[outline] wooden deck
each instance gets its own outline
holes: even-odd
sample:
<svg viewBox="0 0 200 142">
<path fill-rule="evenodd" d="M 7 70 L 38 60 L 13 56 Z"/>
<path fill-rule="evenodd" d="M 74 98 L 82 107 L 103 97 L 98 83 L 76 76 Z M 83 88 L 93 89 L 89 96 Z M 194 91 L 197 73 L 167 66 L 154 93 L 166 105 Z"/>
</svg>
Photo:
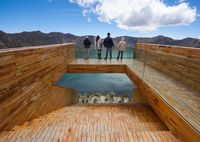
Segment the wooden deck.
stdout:
<svg viewBox="0 0 200 142">
<path fill-rule="evenodd" d="M 0 141 L 3 142 L 171 142 L 176 142 L 180 141 L 173 135 L 156 115 L 149 106 L 135 105 L 73 105 L 73 106 L 69 106 L 40 117 L 31 121 L 25 123 L 21 126 L 16 127 L 11 131 L 4 132 L 0 134 Z"/>
<path fill-rule="evenodd" d="M 81 59 L 77 59 L 72 62 L 68 67 L 68 72 L 96 72 L 102 72 L 101 70 L 107 71 L 110 72 L 122 72 L 129 74 L 129 72 L 134 72 L 137 76 L 139 78 L 147 84 L 156 94 L 164 102 L 172 108 L 177 115 L 180 115 L 182 119 L 190 124 L 198 133 L 199 135 L 200 129 L 200 119 L 199 121 L 200 115 L 200 93 L 190 88 L 171 77 L 163 73 L 158 71 L 147 65 L 146 64 L 145 69 L 144 69 L 144 65 L 141 61 L 131 59 L 131 60 L 126 59 L 121 61 L 113 60 L 98 60 L 92 59 L 88 61 L 85 61 Z M 112 68 L 112 71 L 105 69 L 109 66 L 108 65 Z M 118 70 L 116 70 L 118 65 L 118 67 L 122 67 Z M 122 68 L 124 68 L 124 72 L 123 69 L 121 69 Z M 144 74 L 143 72 L 143 68 L 144 70 Z"/>
</svg>

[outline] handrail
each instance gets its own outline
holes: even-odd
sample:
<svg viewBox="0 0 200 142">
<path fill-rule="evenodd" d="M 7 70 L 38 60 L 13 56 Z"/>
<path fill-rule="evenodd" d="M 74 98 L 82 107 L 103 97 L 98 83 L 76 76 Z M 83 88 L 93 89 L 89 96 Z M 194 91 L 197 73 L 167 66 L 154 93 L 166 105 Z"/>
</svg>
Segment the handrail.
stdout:
<svg viewBox="0 0 200 142">
<path fill-rule="evenodd" d="M 136 46 L 136 48 L 150 51 L 162 53 L 171 54 L 181 56 L 187 58 L 195 59 L 200 60 L 200 48 L 188 47 L 179 46 L 165 45 L 156 44 L 142 43 L 137 43 Z"/>
<path fill-rule="evenodd" d="M 75 43 L 65 43 L 63 44 L 57 44 L 47 45 L 33 46 L 22 47 L 14 48 L 9 48 L 0 50 L 0 54 L 3 53 L 8 52 L 12 52 L 23 51 L 28 50 L 41 49 L 46 48 L 44 49 L 49 48 L 53 48 L 58 47 L 62 46 L 61 47 L 69 45 L 75 45 Z"/>
</svg>

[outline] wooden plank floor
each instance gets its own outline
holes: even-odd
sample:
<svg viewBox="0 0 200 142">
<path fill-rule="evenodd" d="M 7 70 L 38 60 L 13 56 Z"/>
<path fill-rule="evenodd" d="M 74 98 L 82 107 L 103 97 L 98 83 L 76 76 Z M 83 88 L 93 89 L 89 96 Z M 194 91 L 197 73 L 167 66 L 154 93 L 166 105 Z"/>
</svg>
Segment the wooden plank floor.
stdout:
<svg viewBox="0 0 200 142">
<path fill-rule="evenodd" d="M 200 119 L 199 121 L 200 115 L 200 92 L 194 90 L 190 88 L 169 76 L 163 73 L 158 71 L 147 65 L 146 64 L 145 69 L 144 68 L 144 64 L 141 62 L 137 60 L 129 59 L 119 60 L 119 61 L 114 59 L 112 60 L 106 60 L 108 61 L 102 60 L 91 59 L 87 61 L 86 61 L 82 59 L 77 59 L 72 62 L 68 67 L 69 68 L 69 72 L 74 72 L 72 71 L 79 72 L 76 70 L 82 70 L 81 66 L 84 67 L 82 65 L 96 66 L 101 65 L 110 65 L 119 65 L 117 66 L 125 65 L 130 69 L 140 78 L 146 82 L 155 92 L 181 116 L 187 121 L 199 132 L 200 132 Z M 83 70 L 81 71 L 87 72 L 87 70 Z M 72 67 L 70 70 L 70 65 L 72 65 Z M 143 73 L 143 69 L 144 69 L 144 74 Z M 77 68 L 74 67 L 77 66 Z M 126 73 L 126 71 L 123 72 Z"/>
<path fill-rule="evenodd" d="M 174 142 L 179 141 L 166 127 L 162 122 L 156 115 L 149 106 L 135 105 L 72 105 L 58 110 L 33 120 L 25 123 L 21 126 L 16 127 L 11 131 L 4 132 L 0 134 L 0 141 L 3 142 L 135 142 L 168 142 L 172 141 Z"/>
</svg>

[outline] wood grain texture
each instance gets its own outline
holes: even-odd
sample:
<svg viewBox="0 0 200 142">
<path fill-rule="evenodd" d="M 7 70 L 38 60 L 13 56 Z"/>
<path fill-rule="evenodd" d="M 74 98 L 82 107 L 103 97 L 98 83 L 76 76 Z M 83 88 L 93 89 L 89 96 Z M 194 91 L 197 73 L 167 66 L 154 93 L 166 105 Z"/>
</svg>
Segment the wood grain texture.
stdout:
<svg viewBox="0 0 200 142">
<path fill-rule="evenodd" d="M 149 86 L 149 84 L 142 79 L 136 74 L 130 69 L 132 68 L 127 68 L 127 74 L 131 80 L 135 83 L 138 88 L 145 97 L 146 100 L 156 113 L 161 119 L 165 124 L 173 133 L 181 138 L 185 141 L 196 142 L 200 140 L 200 134 L 189 124 L 192 124 L 187 122 L 187 118 L 183 118 L 179 116 L 182 115 L 183 115 L 184 112 L 179 110 L 179 114 L 177 114 L 177 110 L 173 108 L 173 103 L 168 104 L 166 101 L 170 102 L 168 101 L 170 100 L 165 100 L 159 96 L 163 94 L 157 94 L 153 88 Z"/>
<path fill-rule="evenodd" d="M 123 61 L 113 62 L 113 60 L 94 60 L 90 59 L 90 60 L 77 59 L 68 64 L 67 71 L 69 73 L 124 73 L 125 71 L 126 65 Z"/>
<path fill-rule="evenodd" d="M 195 89 L 198 89 L 200 92 L 200 49 L 196 48 L 188 48 L 172 46 L 168 46 L 151 44 L 146 44 L 138 43 L 136 47 L 136 57 L 137 59 L 142 61 L 146 60 L 146 64 L 147 64 L 155 68 L 155 69 L 165 73 L 171 76 L 172 76 L 183 83 L 190 86 Z"/>
<path fill-rule="evenodd" d="M 33 118 L 35 118 L 43 114 L 59 108 L 72 102 L 73 94 L 75 94 L 75 91 L 71 89 L 66 89 L 53 86 L 57 80 L 66 72 L 68 63 L 75 59 L 75 44 L 61 44 L 59 45 L 32 47 L 11 49 L 1 50 L 0 53 L 0 109 L 1 107 L 0 116 L 0 131 L 9 130 L 15 126 Z M 57 102 L 62 101 L 59 103 Z"/>
<path fill-rule="evenodd" d="M 150 107 L 141 105 L 71 105 L 63 108 L 46 115 L 25 123 L 21 126 L 17 127 L 11 131 L 5 132 L 0 135 L 0 142 L 6 142 L 14 140 L 17 140 L 21 142 L 25 141 L 38 142 L 135 142 L 133 141 L 151 142 L 155 141 L 164 142 L 170 141 L 177 142 L 181 141 L 171 133 L 162 122 L 155 114 Z"/>
<path fill-rule="evenodd" d="M 70 73 L 124 73 L 125 67 L 126 66 L 112 65 L 101 65 L 97 66 L 93 65 L 83 65 L 85 66 L 79 65 L 68 65 L 68 69 L 67 72 Z"/>
<path fill-rule="evenodd" d="M 136 44 L 136 48 L 144 49 L 145 50 L 152 51 L 156 52 L 165 53 L 169 55 L 175 55 L 184 57 L 192 59 L 200 59 L 200 53 L 199 48 L 187 47 L 179 46 L 165 45 L 155 44 L 143 43 L 139 43 L 139 42 Z"/>
<path fill-rule="evenodd" d="M 73 90 L 67 90 L 53 86 L 63 73 L 68 71 L 71 72 L 125 72 L 138 87 L 145 97 L 148 102 L 163 121 L 174 133 L 184 140 L 187 141 L 195 142 L 200 140 L 199 130 L 200 128 L 199 114 L 199 92 L 194 90 L 180 82 L 176 77 L 167 75 L 160 70 L 147 65 L 144 70 L 146 74 L 143 74 L 143 69 L 144 65 L 142 61 L 144 56 L 142 58 L 143 49 L 138 50 L 138 60 L 121 60 L 123 61 L 111 60 L 106 61 L 100 60 L 91 60 L 87 61 L 81 60 L 75 60 L 75 49 L 74 44 L 69 44 L 65 45 L 59 45 L 40 47 L 35 47 L 18 49 L 4 50 L 0 52 L 0 120 L 0 128 L 4 130 L 10 129 L 15 125 L 31 119 L 46 113 L 70 103 L 73 99 Z M 178 51 L 174 52 L 170 50 L 161 53 L 151 50 L 152 54 L 162 54 L 167 55 L 167 52 L 185 59 L 190 57 L 185 53 L 182 54 Z M 137 137 L 137 140 L 142 140 L 144 133 L 134 133 L 131 137 Z M 122 134 L 114 133 L 111 138 L 113 141 L 118 140 Z M 198 58 L 195 52 L 190 61 L 195 65 Z M 90 136 L 92 138 L 100 140 L 101 136 L 98 132 L 97 136 Z M 81 124 L 80 129 L 85 131 L 87 128 Z M 38 139 L 40 141 L 48 139 L 48 137 L 43 137 Z M 46 134 L 51 135 L 47 130 L 42 136 Z M 57 93 L 62 95 L 60 97 L 56 97 Z M 199 71 L 199 67 L 193 70 Z M 45 128 L 39 128 L 42 132 Z M 14 134 L 12 133 L 6 137 L 12 136 Z M 175 58 L 181 63 L 182 60 Z M 19 130 L 16 135 L 20 134 Z M 49 129 L 53 130 L 53 126 Z"/>
<path fill-rule="evenodd" d="M 68 71 L 74 72 L 73 71 L 79 72 L 84 71 L 85 73 L 93 71 L 94 73 L 96 68 L 104 66 L 105 74 L 107 71 L 106 67 L 110 64 L 111 66 L 117 64 L 125 67 L 124 73 L 126 73 L 133 82 L 137 86 L 144 96 L 144 97 L 152 107 L 155 111 L 162 119 L 169 128 L 177 135 L 187 141 L 195 142 L 200 139 L 199 131 L 200 129 L 200 120 L 199 122 L 200 114 L 200 101 L 199 92 L 192 89 L 190 87 L 183 84 L 177 80 L 170 76 L 166 75 L 166 74 L 155 69 L 148 65 L 145 66 L 145 69 L 143 69 L 144 63 L 138 60 L 127 59 L 120 61 L 115 60 L 107 61 L 103 61 L 99 62 L 99 60 L 91 59 L 87 61 L 79 59 L 74 61 L 68 65 Z M 112 72 L 117 72 L 116 68 L 114 67 Z M 72 71 L 69 67 L 73 66 Z M 75 67 L 77 64 L 77 68 Z"/>
</svg>

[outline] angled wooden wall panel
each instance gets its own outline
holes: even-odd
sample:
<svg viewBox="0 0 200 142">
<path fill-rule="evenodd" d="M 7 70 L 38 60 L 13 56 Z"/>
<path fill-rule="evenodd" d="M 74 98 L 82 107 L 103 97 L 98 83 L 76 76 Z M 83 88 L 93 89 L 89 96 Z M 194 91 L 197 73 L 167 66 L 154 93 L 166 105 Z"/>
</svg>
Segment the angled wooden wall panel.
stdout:
<svg viewBox="0 0 200 142">
<path fill-rule="evenodd" d="M 191 48 L 172 46 L 158 45 L 152 44 L 148 44 L 138 43 L 136 47 L 136 59 L 143 61 L 146 60 L 145 62 L 149 65 L 156 69 L 169 75 L 179 80 L 183 83 L 192 87 L 192 88 L 200 90 L 200 49 L 196 48 Z"/>
<path fill-rule="evenodd" d="M 187 142 L 196 142 L 200 140 L 200 136 L 198 132 L 185 120 L 170 106 L 160 97 L 159 96 L 155 91 L 146 84 L 144 80 L 139 77 L 128 67 L 126 68 L 126 72 L 129 77 L 134 83 L 145 97 L 145 98 L 148 103 L 165 124 L 173 133 L 184 141 Z"/>
<path fill-rule="evenodd" d="M 75 44 L 61 44 L 59 45 L 43 46 L 14 49 L 1 50 L 0 53 L 0 109 L 0 131 L 7 130 L 26 121 L 61 107 L 68 104 L 71 104 L 76 92 L 75 90 L 56 87 L 54 85 L 57 80 L 66 72 L 66 65 L 70 62 L 75 59 Z M 57 92 L 57 94 L 54 93 Z"/>
<path fill-rule="evenodd" d="M 175 55 L 184 57 L 192 59 L 200 59 L 200 53 L 198 48 L 188 47 L 179 46 L 165 45 L 156 44 L 142 43 L 137 43 L 136 46 L 136 48 L 144 49 L 144 50 L 156 52 L 169 54 L 171 55 Z"/>
</svg>

